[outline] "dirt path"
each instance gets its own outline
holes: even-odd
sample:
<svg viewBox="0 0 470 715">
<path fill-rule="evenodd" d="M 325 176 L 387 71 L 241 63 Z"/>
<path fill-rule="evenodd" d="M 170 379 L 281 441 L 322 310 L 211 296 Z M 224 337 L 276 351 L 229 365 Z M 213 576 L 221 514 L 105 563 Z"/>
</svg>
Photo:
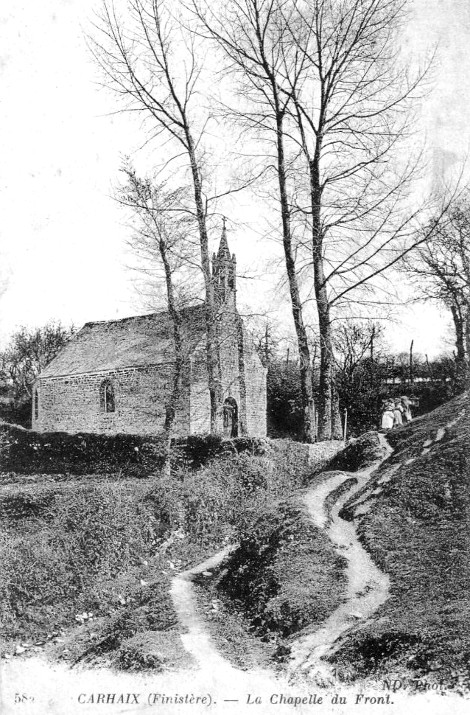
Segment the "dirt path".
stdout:
<svg viewBox="0 0 470 715">
<path fill-rule="evenodd" d="M 114 715 L 140 715 L 144 712 L 176 715 L 191 712 L 197 715 L 210 711 L 216 715 L 228 713 L 270 713 L 307 715 L 315 710 L 342 715 L 350 711 L 355 695 L 348 692 L 346 686 L 334 685 L 335 693 L 341 692 L 348 696 L 348 706 L 333 704 L 331 686 L 334 681 L 322 657 L 330 651 L 336 639 L 343 634 L 359 619 L 367 619 L 387 599 L 389 585 L 387 576 L 380 572 L 359 543 L 353 524 L 339 518 L 339 513 L 346 500 L 368 482 L 378 463 L 358 473 L 335 472 L 305 494 L 305 502 L 314 523 L 326 531 L 337 550 L 348 559 L 347 575 L 348 579 L 347 599 L 316 632 L 304 636 L 294 645 L 291 671 L 300 669 L 309 674 L 309 680 L 288 683 L 286 679 L 264 671 L 241 671 L 230 664 L 219 652 L 209 636 L 204 619 L 199 612 L 192 580 L 197 575 L 216 568 L 229 553 L 227 548 L 196 567 L 174 577 L 170 593 L 183 629 L 182 642 L 196 663 L 196 667 L 178 672 L 131 674 L 102 669 L 70 668 L 61 663 L 52 663 L 38 657 L 18 658 L 0 662 L 0 713 L 6 715 L 54 715 L 94 715 L 102 711 Z M 459 700 L 453 698 L 439 699 L 439 708 L 426 694 L 420 697 L 420 709 L 432 715 L 455 715 L 464 711 Z M 388 715 L 399 715 L 409 709 L 408 695 L 397 693 L 387 709 Z M 328 513 L 329 496 L 352 477 L 358 482 L 341 495 Z M 107 704 L 103 709 L 96 698 L 112 698 L 121 695 L 128 700 L 126 704 Z M 205 703 L 189 705 L 180 699 L 205 698 Z M 318 708 L 311 706 L 309 699 L 319 696 L 323 701 Z M 331 685 L 325 689 L 314 687 L 326 682 Z M 369 712 L 359 706 L 356 712 Z M 18 705 L 18 698 L 27 698 Z"/>
<path fill-rule="evenodd" d="M 334 472 L 331 477 L 321 484 L 310 489 L 304 497 L 305 503 L 316 526 L 325 530 L 336 549 L 348 561 L 346 601 L 333 612 L 320 629 L 304 636 L 295 642 L 292 649 L 292 658 L 289 668 L 291 677 L 298 671 L 308 675 L 319 683 L 331 681 L 332 673 L 327 663 L 320 659 L 331 650 L 334 642 L 360 619 L 368 619 L 389 596 L 389 577 L 379 570 L 361 544 L 356 533 L 353 522 L 347 522 L 339 517 L 339 512 L 346 501 L 366 484 L 383 459 L 368 468 L 355 473 L 341 472 Z M 353 478 L 358 481 L 335 502 L 330 515 L 327 513 L 325 503 L 328 496 L 345 482 Z M 392 451 L 382 434 L 378 435 L 389 456 Z"/>
<path fill-rule="evenodd" d="M 263 670 L 245 672 L 235 667 L 221 655 L 211 638 L 203 618 L 199 613 L 192 580 L 198 575 L 216 568 L 235 546 L 227 548 L 195 567 L 174 577 L 171 588 L 171 596 L 184 632 L 181 637 L 184 646 L 196 662 L 196 668 L 176 673 L 133 675 L 102 670 L 70 670 L 65 665 L 48 663 L 38 658 L 11 661 L 0 667 L 0 704 L 4 713 L 16 713 L 15 694 L 28 682 L 30 691 L 35 692 L 35 702 L 23 703 L 21 711 L 24 715 L 96 713 L 96 705 L 81 704 L 80 699 L 98 693 L 139 693 L 139 706 L 108 706 L 109 711 L 115 713 L 140 713 L 148 709 L 155 712 L 155 705 L 150 704 L 150 693 L 210 695 L 213 712 L 251 712 L 255 697 L 260 698 L 263 704 L 274 703 L 277 714 L 292 712 L 292 702 L 282 701 L 278 693 L 297 698 L 307 693 L 299 682 L 292 689 L 285 679 Z M 359 543 L 353 524 L 340 519 L 338 514 L 345 501 L 365 484 L 379 464 L 354 474 L 334 472 L 331 477 L 308 491 L 304 498 L 313 522 L 326 531 L 335 546 L 348 560 L 347 574 L 348 582 L 347 599 L 327 620 L 320 629 L 298 640 L 294 646 L 290 673 L 299 669 L 307 673 L 320 683 L 331 679 L 331 674 L 321 659 L 331 648 L 335 640 L 360 618 L 368 618 L 388 596 L 388 577 L 380 572 Z M 329 516 L 325 505 L 328 495 L 353 476 L 358 482 L 336 501 Z M 187 711 L 187 706 L 173 704 L 158 711 L 174 715 Z M 311 712 L 311 707 L 298 704 L 295 710 L 299 713 Z M 207 711 L 207 706 L 193 708 L 194 714 Z"/>
<path fill-rule="evenodd" d="M 320 484 L 312 487 L 306 494 L 304 498 L 312 520 L 318 528 L 325 530 L 338 552 L 348 560 L 346 600 L 331 615 L 319 629 L 298 639 L 293 645 L 292 656 L 288 671 L 291 676 L 300 671 L 313 677 L 319 684 L 331 682 L 331 669 L 320 659 L 330 651 L 335 641 L 360 619 L 368 619 L 388 597 L 389 579 L 375 565 L 360 543 L 353 523 L 340 518 L 339 513 L 344 503 L 367 483 L 383 459 L 367 468 L 356 473 L 342 472 L 333 472 L 330 477 Z M 172 581 L 171 593 L 176 612 L 185 632 L 181 637 L 185 648 L 194 659 L 200 669 L 215 669 L 219 674 L 240 685 L 247 675 L 233 666 L 219 653 L 208 632 L 203 619 L 199 613 L 192 583 L 194 577 L 217 567 L 235 547 L 228 547 L 197 566 L 176 576 Z M 336 501 L 328 515 L 326 505 L 328 496 L 348 480 L 352 484 Z M 392 451 L 382 434 L 378 436 L 387 457 Z M 263 676 L 269 680 L 270 675 L 264 671 Z"/>
<path fill-rule="evenodd" d="M 199 668 L 214 668 L 225 670 L 227 675 L 232 675 L 236 669 L 225 659 L 220 655 L 211 639 L 204 622 L 198 611 L 194 589 L 191 582 L 194 577 L 210 571 L 218 566 L 237 546 L 229 546 L 197 566 L 179 574 L 173 578 L 170 593 L 180 622 L 185 632 L 180 636 L 186 650 L 193 658 Z"/>
</svg>

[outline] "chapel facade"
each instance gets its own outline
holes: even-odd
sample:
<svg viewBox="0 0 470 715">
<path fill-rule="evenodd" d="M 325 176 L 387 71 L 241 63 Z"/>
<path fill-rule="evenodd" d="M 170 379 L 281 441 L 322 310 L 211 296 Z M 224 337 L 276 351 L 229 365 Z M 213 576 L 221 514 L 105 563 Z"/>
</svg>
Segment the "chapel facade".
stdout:
<svg viewBox="0 0 470 715">
<path fill-rule="evenodd" d="M 171 390 L 174 355 L 171 320 L 167 311 L 119 320 L 87 323 L 45 368 L 38 377 L 33 388 L 32 429 L 41 432 L 95 433 L 157 435 L 163 431 L 166 402 Z M 266 370 L 259 358 L 253 342 L 238 313 L 236 301 L 236 257 L 230 252 L 224 227 L 218 253 L 213 256 L 212 269 L 217 308 L 217 337 L 223 405 L 218 416 L 218 431 L 229 437 L 244 435 L 266 436 Z M 205 311 L 203 303 L 182 309 L 184 363 L 181 394 L 175 417 L 174 434 L 179 437 L 210 432 L 210 401 L 207 372 Z"/>
</svg>

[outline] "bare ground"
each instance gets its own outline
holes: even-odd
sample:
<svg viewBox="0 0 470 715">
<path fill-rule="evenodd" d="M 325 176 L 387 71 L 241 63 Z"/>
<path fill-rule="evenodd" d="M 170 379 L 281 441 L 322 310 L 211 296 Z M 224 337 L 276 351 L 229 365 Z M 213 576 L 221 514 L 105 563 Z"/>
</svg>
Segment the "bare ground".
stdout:
<svg viewBox="0 0 470 715">
<path fill-rule="evenodd" d="M 305 633 L 293 643 L 289 668 L 291 677 L 300 672 L 319 684 L 331 681 L 333 669 L 321 658 L 331 652 L 336 640 L 354 625 L 358 619 L 368 619 L 388 597 L 389 589 L 389 577 L 378 569 L 359 541 L 353 522 L 348 522 L 339 517 L 339 513 L 345 501 L 364 486 L 378 467 L 378 462 L 361 471 L 353 473 L 343 472 L 333 472 L 327 480 L 309 490 L 303 498 L 315 525 L 326 530 L 333 545 L 347 560 L 347 591 L 345 600 L 330 616 L 320 628 L 311 633 Z M 329 514 L 327 509 L 328 497 L 333 493 L 340 490 L 345 483 L 348 487 L 335 502 Z M 392 452 L 382 435 L 380 435 L 382 446 L 386 448 L 386 457 Z"/>
</svg>

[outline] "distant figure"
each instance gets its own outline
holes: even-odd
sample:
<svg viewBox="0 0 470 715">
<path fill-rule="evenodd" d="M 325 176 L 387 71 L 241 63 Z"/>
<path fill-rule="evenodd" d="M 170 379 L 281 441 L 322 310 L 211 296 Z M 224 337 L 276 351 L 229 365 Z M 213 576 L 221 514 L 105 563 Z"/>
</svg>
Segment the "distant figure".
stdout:
<svg viewBox="0 0 470 715">
<path fill-rule="evenodd" d="M 394 418 L 393 427 L 400 427 L 403 423 L 403 417 L 402 419 L 403 412 L 403 408 L 400 397 L 395 400 L 393 412 Z"/>
<path fill-rule="evenodd" d="M 384 410 L 382 415 L 381 428 L 385 430 L 389 430 L 393 428 L 394 424 L 394 406 L 393 402 L 389 401 L 385 403 Z"/>
<path fill-rule="evenodd" d="M 402 396 L 401 398 L 401 402 L 403 409 L 402 419 L 404 424 L 406 424 L 412 421 L 411 407 L 411 403 L 408 397 L 406 396 Z"/>
</svg>

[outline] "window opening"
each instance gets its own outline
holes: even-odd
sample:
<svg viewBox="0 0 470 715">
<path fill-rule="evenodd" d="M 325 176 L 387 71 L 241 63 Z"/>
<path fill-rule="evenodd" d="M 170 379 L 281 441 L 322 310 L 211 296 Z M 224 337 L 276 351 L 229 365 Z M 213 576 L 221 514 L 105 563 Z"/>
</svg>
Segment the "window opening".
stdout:
<svg viewBox="0 0 470 715">
<path fill-rule="evenodd" d="M 100 396 L 101 407 L 101 411 L 106 413 L 115 412 L 115 397 L 113 384 L 109 380 L 105 380 L 101 385 Z"/>
</svg>

